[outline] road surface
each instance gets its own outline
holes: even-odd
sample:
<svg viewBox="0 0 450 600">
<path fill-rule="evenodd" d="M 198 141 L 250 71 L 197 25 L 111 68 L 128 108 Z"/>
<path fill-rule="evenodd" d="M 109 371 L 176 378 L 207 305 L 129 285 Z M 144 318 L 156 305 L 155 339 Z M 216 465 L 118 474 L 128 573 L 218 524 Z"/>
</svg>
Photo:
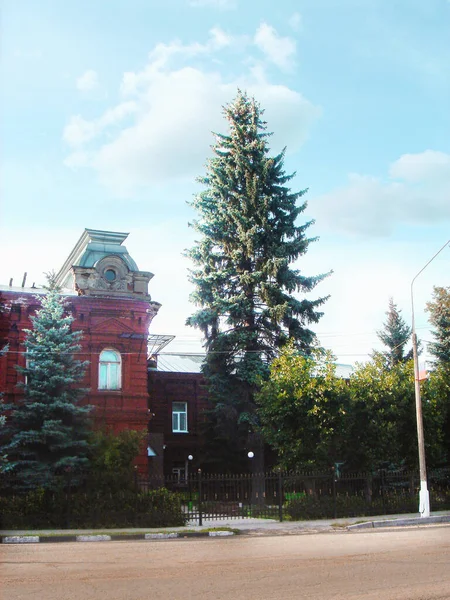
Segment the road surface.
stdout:
<svg viewBox="0 0 450 600">
<path fill-rule="evenodd" d="M 423 526 L 386 531 L 325 533 L 311 535 L 264 537 L 239 536 L 235 537 L 153 541 L 4 545 L 0 547 L 2 561 L 1 578 L 2 598 L 9 600 L 192 600 L 248 600 L 326 599 L 403 600 L 450 600 L 450 526 Z"/>
</svg>

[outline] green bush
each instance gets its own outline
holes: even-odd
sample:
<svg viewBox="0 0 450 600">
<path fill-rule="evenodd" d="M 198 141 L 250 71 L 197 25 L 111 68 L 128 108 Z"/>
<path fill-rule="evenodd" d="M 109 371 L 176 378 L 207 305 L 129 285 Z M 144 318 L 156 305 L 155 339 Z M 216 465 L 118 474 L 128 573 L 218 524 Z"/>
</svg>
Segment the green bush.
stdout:
<svg viewBox="0 0 450 600">
<path fill-rule="evenodd" d="M 42 490 L 34 491 L 22 496 L 12 496 L 0 498 L 1 528 L 7 529 L 84 528 L 153 527 L 182 526 L 187 522 L 182 512 L 179 498 L 173 493 L 164 488 L 146 492 L 124 491 L 120 493 L 94 492 L 53 493 Z"/>
<path fill-rule="evenodd" d="M 417 512 L 418 506 L 418 501 L 416 497 L 405 493 L 391 493 L 373 499 L 369 504 L 363 494 L 356 495 L 337 494 L 335 504 L 332 495 L 307 495 L 295 498 L 287 502 L 284 508 L 287 515 L 293 520 L 302 520 L 341 517 L 351 517 L 377 515 L 413 512 Z"/>
</svg>

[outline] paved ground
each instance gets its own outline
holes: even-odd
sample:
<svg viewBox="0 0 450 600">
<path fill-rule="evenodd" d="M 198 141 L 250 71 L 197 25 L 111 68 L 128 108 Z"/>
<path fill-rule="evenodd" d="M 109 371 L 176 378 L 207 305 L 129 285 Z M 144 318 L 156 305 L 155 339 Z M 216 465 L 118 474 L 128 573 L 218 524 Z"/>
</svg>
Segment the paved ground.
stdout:
<svg viewBox="0 0 450 600">
<path fill-rule="evenodd" d="M 405 514 L 337 519 L 328 519 L 305 521 L 285 521 L 281 522 L 269 519 L 246 518 L 242 519 L 226 519 L 212 520 L 204 519 L 201 527 L 194 523 L 188 524 L 187 529 L 199 531 L 214 527 L 227 527 L 240 530 L 244 533 L 257 536 L 268 535 L 294 535 L 315 533 L 329 531 L 339 531 L 348 526 L 370 522 L 381 523 L 385 521 L 392 522 L 392 526 L 401 525 L 414 519 L 417 525 L 424 525 L 428 519 L 421 519 L 416 512 L 412 514 Z M 78 535 L 96 532 L 92 530 L 77 530 L 26 530 L 16 531 L 6 530 L 0 531 L 0 536 L 19 535 Z M 137 533 L 182 531 L 187 528 L 179 528 L 138 529 L 101 529 L 102 533 L 112 534 L 123 533 Z M 436 518 L 444 519 L 450 522 L 450 511 L 432 512 L 432 520 Z"/>
<path fill-rule="evenodd" d="M 347 600 L 450 600 L 450 525 L 416 527 L 392 530 L 348 531 L 339 534 L 328 532 L 306 536 L 268 537 L 239 536 L 221 539 L 143 542 L 121 542 L 14 545 L 1 545 L 3 598 L 10 600 L 96 600 L 106 598 L 110 600 L 219 600 L 223 599 L 252 600 L 320 599 Z"/>
</svg>

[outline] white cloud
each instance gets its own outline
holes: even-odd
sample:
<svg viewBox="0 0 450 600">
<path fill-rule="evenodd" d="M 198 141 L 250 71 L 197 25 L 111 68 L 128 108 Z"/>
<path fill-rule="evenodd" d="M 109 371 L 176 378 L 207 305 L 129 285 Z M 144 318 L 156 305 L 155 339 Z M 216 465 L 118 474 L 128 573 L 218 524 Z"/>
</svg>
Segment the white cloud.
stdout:
<svg viewBox="0 0 450 600">
<path fill-rule="evenodd" d="M 149 54 L 147 66 L 141 72 L 125 72 L 123 76 L 120 91 L 125 96 L 134 95 L 145 89 L 148 85 L 152 83 L 157 75 L 168 70 L 173 64 L 188 63 L 194 59 L 203 58 L 207 58 L 217 52 L 233 44 L 245 43 L 245 40 L 235 38 L 224 32 L 221 28 L 216 27 L 209 30 L 209 38 L 205 44 L 194 42 L 190 44 L 184 44 L 178 40 L 174 40 L 167 44 L 159 42 Z"/>
<path fill-rule="evenodd" d="M 231 10 L 237 8 L 237 0 L 189 0 L 189 5 L 193 7 L 200 8 L 204 7 L 209 8 L 216 8 L 222 10 Z"/>
<path fill-rule="evenodd" d="M 76 82 L 76 86 L 79 91 L 84 92 L 91 92 L 99 89 L 100 85 L 97 72 L 91 69 L 84 72 L 81 76 L 77 78 Z"/>
<path fill-rule="evenodd" d="M 296 51 L 296 45 L 295 41 L 288 37 L 281 37 L 274 28 L 266 23 L 262 23 L 256 32 L 254 39 L 255 44 L 264 54 L 268 60 L 283 70 L 288 70 L 292 67 L 294 58 Z"/>
<path fill-rule="evenodd" d="M 211 41 L 213 46 L 218 49 L 228 46 L 232 43 L 233 39 L 230 35 L 226 34 L 224 31 L 217 27 L 210 29 Z"/>
<path fill-rule="evenodd" d="M 81 151 L 75 151 L 67 157 L 64 161 L 64 165 L 72 169 L 76 170 L 83 167 L 87 167 L 90 165 L 90 161 L 89 154 L 85 152 Z"/>
<path fill-rule="evenodd" d="M 63 131 L 63 139 L 69 146 L 77 148 L 92 140 L 96 137 L 103 133 L 106 128 L 117 124 L 136 111 L 137 107 L 136 103 L 132 101 L 128 101 L 119 104 L 113 108 L 106 111 L 99 119 L 88 121 L 81 117 L 80 115 L 72 116 Z"/>
<path fill-rule="evenodd" d="M 302 28 L 302 17 L 300 13 L 296 12 L 291 16 L 289 20 L 289 24 L 292 29 L 297 32 L 301 30 Z"/>
<path fill-rule="evenodd" d="M 97 119 L 87 120 L 79 115 L 71 117 L 64 130 L 63 138 L 74 151 L 66 160 L 66 165 L 76 168 L 87 164 L 97 172 L 100 181 L 119 196 L 131 196 L 137 188 L 169 181 L 192 180 L 200 173 L 206 160 L 211 154 L 210 147 L 213 142 L 211 131 L 223 131 L 225 127 L 221 107 L 233 99 L 239 86 L 261 101 L 270 130 L 276 132 L 271 143 L 278 149 L 288 144 L 288 150 L 297 149 L 307 137 L 310 127 L 321 111 L 299 93 L 283 85 L 274 85 L 267 80 L 263 65 L 256 66 L 254 61 L 246 62 L 241 73 L 227 78 L 216 71 L 216 56 L 221 59 L 220 52 L 236 51 L 236 46 L 248 44 L 249 40 L 242 37 L 236 38 L 215 27 L 205 43 L 184 44 L 179 41 L 157 45 L 149 54 L 148 63 L 141 71 L 124 73 L 120 90 L 122 95 L 131 99 L 112 107 Z"/>
<path fill-rule="evenodd" d="M 405 154 L 392 164 L 390 170 L 390 174 L 392 178 L 401 179 L 412 182 L 429 181 L 433 180 L 438 181 L 445 180 L 450 181 L 450 155 L 442 152 L 430 150 L 417 154 Z"/>
<path fill-rule="evenodd" d="M 320 218 L 320 222 L 328 225 L 334 229 L 354 233 L 378 236 L 385 236 L 390 234 L 396 226 L 408 223 L 412 224 L 441 223 L 450 220 L 450 155 L 442 152 L 427 150 L 421 153 L 403 155 L 391 165 L 389 171 L 390 177 L 385 180 L 365 175 L 350 174 L 347 185 L 315 199 L 311 202 L 311 210 Z"/>
</svg>

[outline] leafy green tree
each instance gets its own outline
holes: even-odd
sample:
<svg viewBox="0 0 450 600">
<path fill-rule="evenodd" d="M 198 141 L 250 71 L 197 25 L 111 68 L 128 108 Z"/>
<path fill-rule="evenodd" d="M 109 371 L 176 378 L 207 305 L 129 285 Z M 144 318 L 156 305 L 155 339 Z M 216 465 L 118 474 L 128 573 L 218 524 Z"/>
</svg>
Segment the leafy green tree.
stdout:
<svg viewBox="0 0 450 600">
<path fill-rule="evenodd" d="M 424 415 L 424 436 L 426 448 L 426 455 L 427 465 L 431 467 L 436 466 L 448 466 L 450 459 L 450 379 L 448 369 L 443 365 L 439 365 L 431 371 L 426 381 L 422 383 L 422 403 Z"/>
<path fill-rule="evenodd" d="M 385 358 L 388 366 L 393 367 L 400 362 L 406 362 L 412 358 L 412 349 L 407 353 L 405 353 L 405 347 L 411 337 L 412 330 L 405 322 L 398 307 L 390 297 L 389 304 L 389 308 L 386 313 L 387 319 L 383 326 L 383 329 L 377 332 L 378 337 L 388 350 L 381 353 Z"/>
<path fill-rule="evenodd" d="M 31 319 L 33 328 L 26 331 L 25 345 L 27 365 L 17 369 L 25 376 L 24 399 L 20 404 L 5 406 L 10 413 L 4 432 L 8 438 L 3 451 L 9 456 L 7 470 L 13 474 L 18 487 L 23 489 L 50 488 L 54 485 L 54 476 L 68 470 L 75 472 L 86 468 L 89 463 L 88 457 L 89 413 L 92 407 L 79 405 L 86 391 L 80 387 L 87 363 L 77 360 L 74 356 L 80 349 L 79 340 L 82 333 L 70 331 L 73 317 L 65 312 L 64 301 L 50 276 L 47 294 L 39 299 L 41 306 Z"/>
<path fill-rule="evenodd" d="M 439 287 L 435 286 L 433 293 L 433 300 L 427 304 L 427 310 L 430 315 L 429 320 L 434 329 L 433 334 L 436 341 L 429 344 L 429 350 L 435 358 L 435 369 L 430 375 L 428 383 L 432 391 L 431 396 L 440 408 L 440 414 L 443 420 L 442 429 L 442 444 L 443 448 L 442 463 L 443 464 L 450 459 L 450 287 Z"/>
<path fill-rule="evenodd" d="M 90 454 L 91 466 L 90 470 L 91 478 L 91 487 L 96 489 L 121 490 L 133 487 L 135 483 L 135 470 L 133 466 L 133 461 L 139 454 L 141 446 L 147 433 L 128 429 L 115 434 L 110 431 L 94 431 L 90 439 L 91 450 Z"/>
<path fill-rule="evenodd" d="M 209 384 L 210 396 L 215 405 L 212 417 L 212 438 L 219 440 L 223 452 L 231 462 L 233 451 L 238 452 L 243 448 L 248 431 L 254 423 L 254 395 L 261 377 L 267 377 L 269 363 L 290 339 L 298 349 L 308 353 L 315 342 L 315 335 L 309 328 L 310 324 L 317 323 L 322 314 L 319 310 L 327 298 L 310 300 L 305 297 L 327 275 L 307 276 L 291 264 L 307 252 L 310 243 L 317 239 L 307 237 L 306 232 L 312 221 L 299 225 L 296 221 L 307 206 L 302 198 L 307 191 L 291 192 L 286 184 L 295 176 L 286 174 L 283 167 L 284 151 L 276 156 L 270 156 L 269 137 L 259 104 L 240 91 L 235 100 L 223 109 L 229 128 L 229 134 L 215 134 L 214 156 L 209 161 L 206 175 L 198 180 L 205 188 L 191 203 L 199 215 L 193 226 L 201 237 L 188 253 L 195 267 L 190 273 L 190 280 L 196 288 L 190 299 L 200 308 L 186 321 L 188 325 L 199 328 L 205 336 L 207 355 L 204 372 Z"/>
<path fill-rule="evenodd" d="M 413 361 L 401 362 L 387 368 L 384 356 L 378 355 L 366 364 L 358 365 L 350 380 L 350 422 L 345 461 L 348 468 L 370 471 L 388 465 L 416 467 L 417 459 L 417 437 L 415 415 Z"/>
<path fill-rule="evenodd" d="M 433 292 L 433 300 L 427 304 L 427 310 L 430 314 L 429 320 L 434 328 L 434 332 L 435 342 L 429 344 L 429 350 L 436 359 L 437 363 L 441 364 L 450 368 L 450 287 L 439 287 L 435 286 Z"/>
<path fill-rule="evenodd" d="M 291 346 L 283 351 L 271 364 L 269 379 L 263 383 L 260 392 L 256 395 L 256 399 L 263 437 L 277 453 L 280 466 L 287 469 L 314 468 L 328 467 L 342 461 L 345 450 L 349 413 L 349 389 L 345 380 L 337 377 L 335 371 L 336 367 L 330 354 L 319 350 L 313 351 L 310 356 L 303 356 Z"/>
</svg>

